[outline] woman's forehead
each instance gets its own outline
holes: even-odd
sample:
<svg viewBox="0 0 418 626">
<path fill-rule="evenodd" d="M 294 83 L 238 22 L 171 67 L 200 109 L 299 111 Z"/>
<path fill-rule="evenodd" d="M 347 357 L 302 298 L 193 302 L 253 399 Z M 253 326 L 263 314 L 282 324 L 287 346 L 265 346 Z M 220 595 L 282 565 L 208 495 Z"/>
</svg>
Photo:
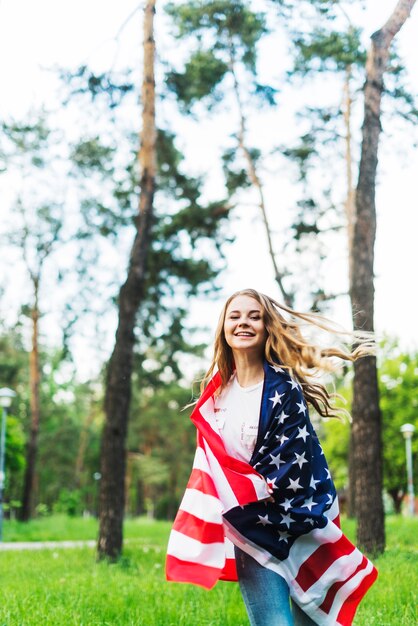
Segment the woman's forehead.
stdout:
<svg viewBox="0 0 418 626">
<path fill-rule="evenodd" d="M 262 308 L 261 304 L 255 299 L 249 296 L 243 295 L 238 295 L 232 299 L 227 308 L 227 313 L 233 311 L 246 312 L 253 311 L 257 311 L 261 312 Z"/>
</svg>

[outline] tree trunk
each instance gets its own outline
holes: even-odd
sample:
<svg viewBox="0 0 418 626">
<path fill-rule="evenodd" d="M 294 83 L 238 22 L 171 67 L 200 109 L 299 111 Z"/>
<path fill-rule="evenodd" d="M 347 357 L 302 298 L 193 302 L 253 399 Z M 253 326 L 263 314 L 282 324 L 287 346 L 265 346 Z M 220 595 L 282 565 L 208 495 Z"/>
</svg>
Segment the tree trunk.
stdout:
<svg viewBox="0 0 418 626">
<path fill-rule="evenodd" d="M 33 513 L 36 463 L 38 448 L 38 438 L 40 418 L 40 377 L 39 354 L 39 276 L 32 276 L 34 291 L 34 303 L 31 311 L 32 329 L 32 344 L 29 359 L 30 399 L 31 419 L 29 437 L 27 444 L 26 457 L 26 464 L 23 487 L 22 503 L 18 518 L 22 521 L 28 521 L 31 517 Z"/>
<path fill-rule="evenodd" d="M 372 41 L 367 60 L 364 99 L 365 104 L 359 176 L 355 201 L 355 219 L 352 246 L 350 253 L 352 272 L 350 291 L 354 328 L 369 331 L 374 331 L 374 248 L 376 225 L 375 188 L 379 137 L 381 129 L 380 118 L 383 77 L 386 68 L 391 42 L 408 17 L 415 0 L 400 0 L 386 24 L 372 35 Z M 383 552 L 385 545 L 384 514 L 382 495 L 382 458 L 381 421 L 376 360 L 373 356 L 358 360 L 354 365 L 352 448 L 351 458 L 355 468 L 354 490 L 356 514 L 358 519 L 357 540 L 360 548 L 371 553 Z"/>
<path fill-rule="evenodd" d="M 346 67 L 346 74 L 344 84 L 344 101 L 343 105 L 345 133 L 345 148 L 346 178 L 347 192 L 345 204 L 346 223 L 347 227 L 348 251 L 352 251 L 355 216 L 355 191 L 353 183 L 352 164 L 352 142 L 351 121 L 352 101 L 350 87 L 352 72 L 351 64 Z M 352 460 L 353 450 L 352 445 L 350 445 L 349 456 L 349 481 L 347 495 L 347 514 L 350 518 L 355 516 L 354 488 L 355 480 L 355 465 Z M 349 252 L 348 264 L 349 268 L 349 283 L 351 286 L 352 278 L 352 256 Z"/>
<path fill-rule="evenodd" d="M 154 67 L 155 47 L 153 27 L 156 0 L 148 0 L 145 5 L 144 26 L 144 49 L 142 99 L 142 128 L 139 161 L 141 170 L 139 212 L 136 223 L 137 230 L 130 257 L 127 278 L 120 290 L 119 297 L 118 324 L 114 349 L 108 365 L 105 398 L 105 421 L 101 449 L 100 524 L 98 547 L 99 558 L 107 557 L 114 560 L 121 554 L 123 539 L 123 521 L 125 494 L 126 451 L 125 447 L 131 394 L 131 377 L 133 364 L 134 332 L 136 316 L 143 297 L 146 264 L 153 210 L 153 202 L 155 187 L 156 163 L 155 92 Z"/>
</svg>

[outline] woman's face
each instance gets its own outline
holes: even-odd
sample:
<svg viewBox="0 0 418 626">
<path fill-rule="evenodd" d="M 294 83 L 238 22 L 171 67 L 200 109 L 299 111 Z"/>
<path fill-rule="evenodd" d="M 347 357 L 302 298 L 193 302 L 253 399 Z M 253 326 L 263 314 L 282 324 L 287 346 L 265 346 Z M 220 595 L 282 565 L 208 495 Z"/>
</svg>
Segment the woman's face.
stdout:
<svg viewBox="0 0 418 626">
<path fill-rule="evenodd" d="M 247 350 L 263 353 L 267 335 L 266 329 L 262 317 L 262 307 L 254 298 L 243 295 L 239 295 L 232 300 L 227 307 L 224 324 L 224 333 L 226 341 L 233 351 Z"/>
</svg>

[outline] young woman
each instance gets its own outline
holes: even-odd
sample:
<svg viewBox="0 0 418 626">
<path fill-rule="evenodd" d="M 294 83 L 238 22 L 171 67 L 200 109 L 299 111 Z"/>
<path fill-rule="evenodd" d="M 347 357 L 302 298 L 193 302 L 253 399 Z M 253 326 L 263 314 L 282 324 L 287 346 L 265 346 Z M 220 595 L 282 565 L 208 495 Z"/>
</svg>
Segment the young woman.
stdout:
<svg viewBox="0 0 418 626">
<path fill-rule="evenodd" d="M 357 336 L 357 347 L 350 352 L 337 347 L 321 348 L 304 339 L 300 329 L 302 321 L 338 336 L 338 332 L 322 317 L 294 312 L 253 289 L 234 293 L 225 303 L 216 334 L 213 360 L 202 384 L 202 394 L 191 416 L 197 430 L 197 449 L 192 473 L 170 536 L 167 559 L 167 579 L 175 581 L 196 583 L 209 589 L 220 579 L 238 581 L 252 626 L 350 625 L 359 602 L 378 575 L 374 567 L 347 539 L 340 530 L 336 492 L 319 442 L 308 416 L 308 404 L 324 417 L 336 415 L 331 396 L 323 385 L 311 379 L 316 374 L 335 369 L 334 358 L 351 361 L 371 353 L 370 342 Z M 284 318 L 281 309 L 289 314 L 289 319 Z"/>
</svg>

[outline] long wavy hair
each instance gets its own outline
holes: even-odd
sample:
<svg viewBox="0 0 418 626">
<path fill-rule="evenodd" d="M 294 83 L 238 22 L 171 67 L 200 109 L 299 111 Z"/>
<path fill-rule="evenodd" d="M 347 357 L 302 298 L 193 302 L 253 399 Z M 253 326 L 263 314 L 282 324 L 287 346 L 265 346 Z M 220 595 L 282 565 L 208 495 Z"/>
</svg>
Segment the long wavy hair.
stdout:
<svg viewBox="0 0 418 626">
<path fill-rule="evenodd" d="M 215 335 L 213 360 L 201 383 L 202 391 L 216 370 L 220 373 L 222 384 L 219 392 L 226 386 L 234 372 L 233 353 L 225 338 L 224 325 L 227 309 L 232 300 L 238 296 L 249 296 L 261 305 L 263 320 L 267 334 L 264 350 L 264 357 L 270 365 L 280 364 L 301 386 L 305 399 L 323 417 L 350 416 L 345 409 L 336 408 L 332 403 L 339 395 L 329 392 L 323 384 L 312 381 L 314 377 L 327 372 L 334 372 L 340 367 L 336 359 L 353 362 L 358 359 L 375 353 L 375 345 L 371 333 L 346 331 L 328 319 L 315 313 L 300 313 L 253 289 L 244 289 L 231 295 L 225 303 L 221 313 Z M 331 347 L 321 347 L 308 341 L 301 332 L 302 322 L 315 327 L 332 335 L 336 345 Z M 352 348 L 344 347 L 344 343 L 353 344 Z M 282 312 L 288 313 L 289 319 L 285 318 Z"/>
</svg>

